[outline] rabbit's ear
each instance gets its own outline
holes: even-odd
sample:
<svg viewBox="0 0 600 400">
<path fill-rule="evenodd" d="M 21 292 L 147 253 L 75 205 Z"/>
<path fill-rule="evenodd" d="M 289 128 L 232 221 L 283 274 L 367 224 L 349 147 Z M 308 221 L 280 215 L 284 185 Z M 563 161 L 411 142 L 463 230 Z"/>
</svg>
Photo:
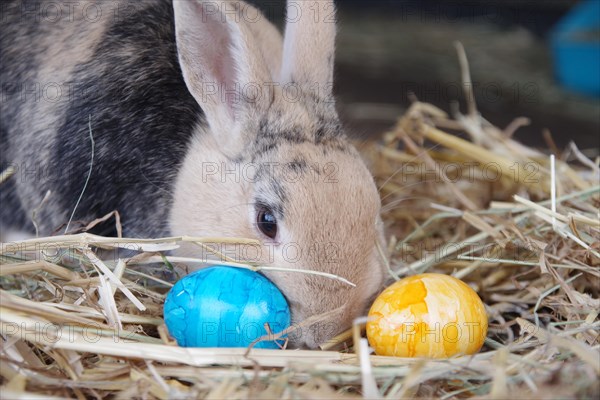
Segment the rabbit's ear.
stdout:
<svg viewBox="0 0 600 400">
<path fill-rule="evenodd" d="M 331 94 L 333 75 L 333 67 L 335 47 L 335 7 L 332 0 L 310 1 L 297 0 L 299 1 L 288 0 L 282 67 L 280 80 L 283 84 L 290 83 L 297 84 L 303 89 L 316 93 L 321 98 L 328 98 Z"/>
<path fill-rule="evenodd" d="M 252 36 L 259 47 L 263 58 L 266 64 L 270 74 L 269 83 L 273 83 L 278 81 L 280 76 L 283 47 L 283 41 L 282 36 L 278 29 L 257 9 L 246 3 L 244 10 L 245 20 Z"/>
<path fill-rule="evenodd" d="M 204 110 L 211 129 L 216 132 L 230 132 L 240 121 L 269 104 L 269 100 L 262 89 L 261 83 L 271 81 L 269 69 L 266 64 L 262 52 L 247 21 L 247 10 L 242 7 L 250 7 L 243 2 L 234 1 L 174 0 L 174 5 L 177 48 L 181 69 L 188 89 Z"/>
</svg>

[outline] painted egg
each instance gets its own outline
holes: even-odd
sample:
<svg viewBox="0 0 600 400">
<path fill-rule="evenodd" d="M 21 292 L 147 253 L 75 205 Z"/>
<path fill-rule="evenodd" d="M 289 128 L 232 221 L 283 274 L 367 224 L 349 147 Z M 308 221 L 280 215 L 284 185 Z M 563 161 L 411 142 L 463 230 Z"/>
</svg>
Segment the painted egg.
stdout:
<svg viewBox="0 0 600 400">
<path fill-rule="evenodd" d="M 214 266 L 197 271 L 179 280 L 168 293 L 164 306 L 164 320 L 170 333 L 181 347 L 246 347 L 256 339 L 267 334 L 264 323 L 267 323 L 272 333 L 277 333 L 289 327 L 290 323 L 290 311 L 286 299 L 275 285 L 261 274 L 247 269 L 222 266 Z M 257 343 L 256 348 L 278 348 L 276 341 L 265 341 Z"/>
<path fill-rule="evenodd" d="M 473 354 L 480 351 L 487 333 L 488 321 L 484 305 L 477 293 L 461 280 L 442 274 L 426 273 L 405 278 L 392 284 L 380 294 L 370 308 L 368 321 L 366 327 L 367 336 L 370 344 L 378 355 L 408 357 L 445 358 L 461 354 Z"/>
</svg>

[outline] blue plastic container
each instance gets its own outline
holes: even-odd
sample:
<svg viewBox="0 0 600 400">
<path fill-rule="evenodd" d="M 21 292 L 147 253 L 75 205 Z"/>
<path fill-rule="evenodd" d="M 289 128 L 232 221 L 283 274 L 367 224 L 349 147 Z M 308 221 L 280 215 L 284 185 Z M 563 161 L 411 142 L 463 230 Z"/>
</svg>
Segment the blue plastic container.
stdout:
<svg viewBox="0 0 600 400">
<path fill-rule="evenodd" d="M 272 333 L 277 333 L 289 327 L 290 323 L 290 311 L 286 299 L 275 285 L 261 274 L 246 269 L 222 266 L 214 266 L 194 272 L 178 281 L 168 293 L 164 306 L 164 319 L 170 333 L 181 347 L 247 347 L 256 339 L 267 334 L 263 324 L 268 323 Z M 279 347 L 274 341 L 265 341 L 259 343 L 254 347 L 275 349 Z"/>
<path fill-rule="evenodd" d="M 561 84 L 568 89 L 585 95 L 600 97 L 600 0 L 590 0 L 579 3 L 554 28 L 551 35 L 552 48 L 554 59 L 556 75 Z"/>
</svg>

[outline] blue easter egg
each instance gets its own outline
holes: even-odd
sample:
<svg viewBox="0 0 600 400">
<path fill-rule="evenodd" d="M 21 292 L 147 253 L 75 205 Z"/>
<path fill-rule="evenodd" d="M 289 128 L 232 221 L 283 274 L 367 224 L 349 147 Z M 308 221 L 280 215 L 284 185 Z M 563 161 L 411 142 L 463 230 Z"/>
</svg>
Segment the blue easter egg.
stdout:
<svg viewBox="0 0 600 400">
<path fill-rule="evenodd" d="M 197 271 L 179 280 L 168 293 L 164 306 L 164 320 L 170 333 L 181 347 L 248 347 L 255 339 L 268 334 L 263 325 L 268 323 L 272 333 L 277 333 L 289 327 L 290 323 L 290 311 L 286 300 L 277 287 L 263 275 L 246 269 L 222 266 L 214 266 Z M 274 341 L 264 341 L 257 344 L 256 348 L 279 348 Z"/>
</svg>

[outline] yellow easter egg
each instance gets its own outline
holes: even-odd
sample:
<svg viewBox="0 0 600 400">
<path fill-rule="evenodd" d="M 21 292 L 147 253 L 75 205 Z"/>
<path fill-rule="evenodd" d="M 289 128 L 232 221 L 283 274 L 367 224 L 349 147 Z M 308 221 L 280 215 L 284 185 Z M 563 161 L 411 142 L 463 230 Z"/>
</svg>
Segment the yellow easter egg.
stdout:
<svg viewBox="0 0 600 400">
<path fill-rule="evenodd" d="M 473 354 L 480 351 L 487 333 L 488 321 L 483 303 L 475 291 L 459 279 L 444 274 L 426 273 L 405 278 L 392 284 L 379 295 L 371 307 L 366 328 L 367 336 L 370 344 L 378 355 L 405 357 L 445 358 L 461 354 Z"/>
</svg>

